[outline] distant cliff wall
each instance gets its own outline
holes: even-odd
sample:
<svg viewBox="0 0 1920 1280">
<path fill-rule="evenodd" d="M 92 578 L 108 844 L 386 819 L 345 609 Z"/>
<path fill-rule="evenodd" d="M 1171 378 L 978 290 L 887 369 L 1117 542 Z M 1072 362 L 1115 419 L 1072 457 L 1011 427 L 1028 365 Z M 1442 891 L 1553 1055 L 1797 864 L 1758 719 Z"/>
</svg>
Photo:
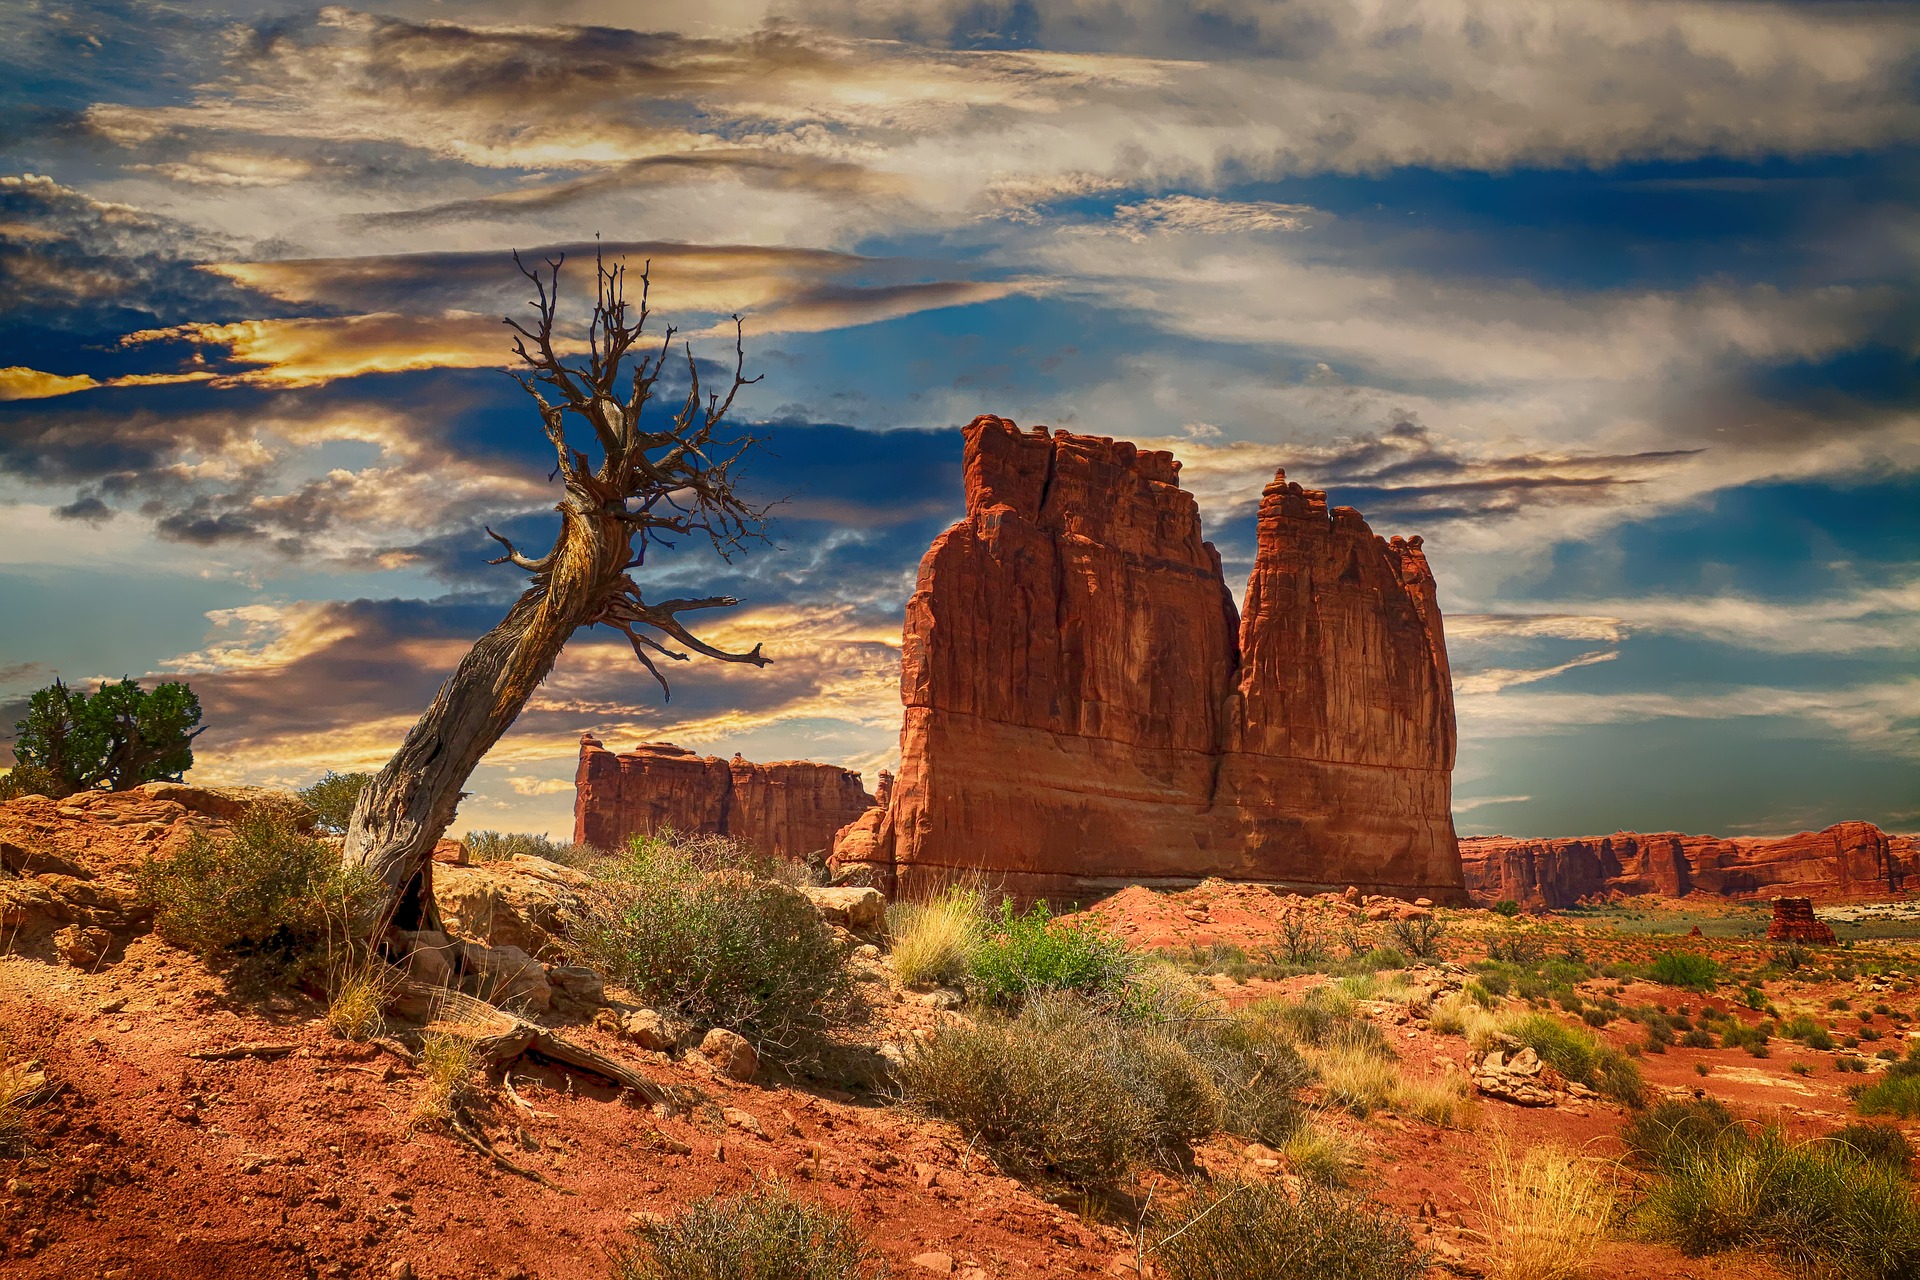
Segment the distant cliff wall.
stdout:
<svg viewBox="0 0 1920 1280">
<path fill-rule="evenodd" d="M 652 834 L 667 826 L 686 834 L 725 834 L 774 856 L 798 858 L 831 849 L 835 833 L 876 802 L 861 785 L 860 774 L 835 766 L 809 762 L 751 763 L 736 755 L 731 760 L 703 757 L 668 743 L 644 743 L 628 753 L 613 753 L 590 735 L 583 735 L 576 781 L 575 840 L 608 849 L 620 847 L 634 834 Z"/>
<path fill-rule="evenodd" d="M 1789 894 L 1824 900 L 1877 897 L 1919 886 L 1920 856 L 1911 837 L 1889 836 L 1869 822 L 1839 822 L 1820 831 L 1777 837 L 1725 837 L 1621 832 L 1602 837 L 1524 839 L 1500 836 L 1464 838 L 1460 843 L 1466 886 L 1485 903 L 1507 898 L 1527 906 L 1555 908 L 1619 895 L 1658 894 L 1680 898 L 1695 893 L 1743 899 Z"/>
</svg>

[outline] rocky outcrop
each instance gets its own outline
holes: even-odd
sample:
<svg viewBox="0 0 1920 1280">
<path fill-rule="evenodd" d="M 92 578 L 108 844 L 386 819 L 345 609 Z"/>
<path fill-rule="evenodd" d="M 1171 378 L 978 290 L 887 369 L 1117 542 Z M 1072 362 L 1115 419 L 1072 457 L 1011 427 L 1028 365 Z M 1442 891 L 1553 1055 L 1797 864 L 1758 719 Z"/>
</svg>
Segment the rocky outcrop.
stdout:
<svg viewBox="0 0 1920 1280">
<path fill-rule="evenodd" d="M 651 834 L 669 827 L 683 834 L 725 834 L 772 856 L 800 859 L 830 849 L 836 832 L 876 802 L 862 787 L 859 774 L 836 766 L 807 762 L 749 763 L 736 754 L 731 761 L 705 757 L 668 743 L 644 743 L 630 752 L 615 754 L 589 734 L 582 736 L 576 784 L 575 841 L 608 850 L 623 846 L 631 836 Z"/>
<path fill-rule="evenodd" d="M 1552 838 L 1472 837 L 1459 841 L 1468 890 L 1485 903 L 1508 898 L 1530 908 L 1558 908 L 1617 895 L 1657 894 L 1677 898 L 1697 893 L 1740 899 L 1763 898 L 1785 890 L 1820 901 L 1871 898 L 1902 892 L 1920 866 L 1912 839 L 1888 836 L 1869 822 L 1842 822 L 1819 831 L 1779 837 L 1724 837 L 1620 832 L 1604 837 Z"/>
<path fill-rule="evenodd" d="M 1834 945 L 1837 940 L 1833 929 L 1815 916 L 1812 899 L 1777 897 L 1772 900 L 1772 918 L 1769 924 L 1767 936 L 1770 941 L 1782 941 L 1821 945 Z"/>
<path fill-rule="evenodd" d="M 939 537 L 924 557 L 903 634 L 901 763 L 890 802 L 841 833 L 835 865 L 907 891 L 977 873 L 1020 895 L 1086 896 L 1129 883 L 1186 884 L 1212 876 L 1314 890 L 1356 885 L 1370 892 L 1464 900 L 1449 805 L 1455 733 L 1442 627 L 1420 542 L 1376 538 L 1359 514 L 1279 476 L 1262 493 L 1256 566 L 1241 619 L 1172 454 L 983 416 L 965 430 L 966 517 Z"/>
</svg>

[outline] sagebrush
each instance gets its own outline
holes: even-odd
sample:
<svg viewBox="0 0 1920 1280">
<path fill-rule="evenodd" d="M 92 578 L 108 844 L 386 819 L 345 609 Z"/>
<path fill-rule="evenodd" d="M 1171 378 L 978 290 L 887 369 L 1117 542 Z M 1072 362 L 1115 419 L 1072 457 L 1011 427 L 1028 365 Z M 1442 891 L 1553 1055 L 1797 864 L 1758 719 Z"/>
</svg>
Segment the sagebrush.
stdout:
<svg viewBox="0 0 1920 1280">
<path fill-rule="evenodd" d="M 692 1205 L 664 1223 L 636 1230 L 628 1243 L 613 1250 L 614 1280 L 878 1280 L 888 1272 L 863 1232 L 849 1215 L 800 1198 L 781 1183 L 769 1182 L 732 1196 L 713 1195 Z"/>
<path fill-rule="evenodd" d="M 1161 1214 L 1155 1225 L 1153 1257 L 1159 1270 L 1171 1280 L 1374 1280 L 1411 1280 L 1425 1274 L 1429 1260 L 1404 1219 L 1361 1198 L 1308 1181 L 1292 1194 L 1278 1181 L 1227 1181 L 1197 1184 L 1178 1210 Z"/>
</svg>

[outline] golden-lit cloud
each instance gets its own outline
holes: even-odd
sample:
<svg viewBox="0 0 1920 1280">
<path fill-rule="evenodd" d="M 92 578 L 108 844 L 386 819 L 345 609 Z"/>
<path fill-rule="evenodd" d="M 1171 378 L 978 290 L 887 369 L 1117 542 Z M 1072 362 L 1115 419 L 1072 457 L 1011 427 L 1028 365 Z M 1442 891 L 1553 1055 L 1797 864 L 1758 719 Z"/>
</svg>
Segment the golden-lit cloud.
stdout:
<svg viewBox="0 0 1920 1280">
<path fill-rule="evenodd" d="M 342 378 L 425 369 L 504 367 L 517 362 L 500 318 L 454 311 L 440 316 L 413 316 L 385 313 L 341 317 L 250 320 L 225 324 L 196 323 L 130 333 L 120 340 L 124 348 L 160 342 L 187 342 L 199 347 L 224 348 L 225 359 L 261 368 L 211 377 L 215 385 L 247 385 L 280 388 L 311 386 Z M 585 351 L 585 342 L 556 338 L 555 347 L 564 354 Z"/>
<path fill-rule="evenodd" d="M 0 400 L 12 401 L 53 397 L 84 390 L 101 385 L 94 378 L 87 374 L 69 375 L 58 375 L 20 366 L 0 367 Z"/>
</svg>

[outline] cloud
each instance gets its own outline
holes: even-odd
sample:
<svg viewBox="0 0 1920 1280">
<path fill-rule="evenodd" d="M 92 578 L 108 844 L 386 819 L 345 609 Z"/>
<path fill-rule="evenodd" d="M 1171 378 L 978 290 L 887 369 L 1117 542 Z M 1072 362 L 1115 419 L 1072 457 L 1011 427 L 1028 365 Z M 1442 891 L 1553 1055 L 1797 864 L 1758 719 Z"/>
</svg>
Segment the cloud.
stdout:
<svg viewBox="0 0 1920 1280">
<path fill-rule="evenodd" d="M 1527 613 L 1523 614 L 1463 614 L 1448 616 L 1445 620 L 1445 629 L 1450 646 L 1466 642 L 1547 639 L 1566 639 L 1617 642 L 1625 638 L 1628 630 L 1622 618 L 1576 613 Z"/>
<path fill-rule="evenodd" d="M 66 394 L 102 385 L 89 375 L 58 375 L 20 366 L 0 368 L 0 401 L 6 401 L 47 398 Z"/>
<path fill-rule="evenodd" d="M 1181 195 L 1151 199 L 1135 204 L 1123 204 L 1115 208 L 1113 217 L 1116 228 L 1133 241 L 1144 241 L 1150 231 L 1179 233 L 1222 234 L 1301 230 L 1308 225 L 1307 216 L 1327 216 L 1309 205 L 1260 201 L 1229 201 Z"/>
<path fill-rule="evenodd" d="M 1495 694 L 1509 688 L 1540 682 L 1578 668 L 1615 660 L 1620 656 L 1618 650 L 1605 650 L 1586 653 L 1565 662 L 1543 668 L 1528 669 L 1516 668 L 1489 668 L 1455 675 L 1453 686 L 1456 698 Z"/>
<path fill-rule="evenodd" d="M 232 363 L 259 367 L 208 376 L 214 386 L 306 387 L 344 378 L 437 368 L 505 368 L 519 363 L 510 346 L 511 335 L 497 317 L 457 311 L 435 316 L 378 313 L 356 316 L 250 320 L 224 324 L 194 323 L 126 334 L 120 341 L 122 348 L 162 343 L 186 343 L 198 348 L 223 348 L 222 357 Z M 555 349 L 564 355 L 584 353 L 587 344 L 576 339 L 556 338 Z"/>
<path fill-rule="evenodd" d="M 1523 795 L 1464 799 L 1457 797 L 1451 807 L 1453 813 L 1459 814 L 1491 806 L 1513 804 L 1528 803 L 1533 800 L 1533 796 Z"/>
</svg>

